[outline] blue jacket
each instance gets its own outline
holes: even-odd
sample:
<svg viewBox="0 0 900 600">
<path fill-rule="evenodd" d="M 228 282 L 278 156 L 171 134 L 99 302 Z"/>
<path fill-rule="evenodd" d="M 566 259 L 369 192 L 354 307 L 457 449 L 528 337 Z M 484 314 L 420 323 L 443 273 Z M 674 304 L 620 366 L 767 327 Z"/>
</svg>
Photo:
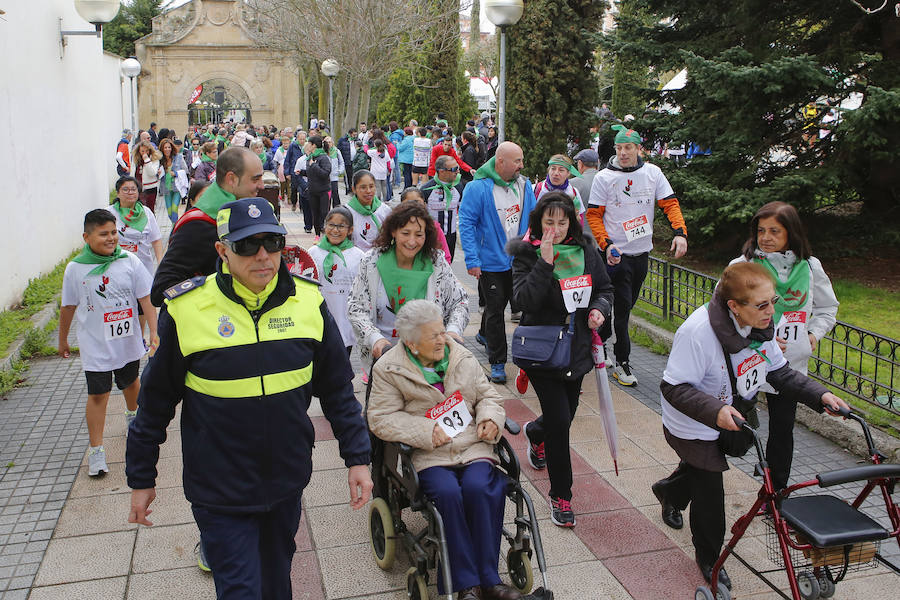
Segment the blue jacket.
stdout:
<svg viewBox="0 0 900 600">
<path fill-rule="evenodd" d="M 413 147 L 414 135 L 404 136 L 403 138 L 397 146 L 398 152 L 398 162 L 402 164 L 412 164 L 413 160 Z"/>
<path fill-rule="evenodd" d="M 389 140 L 395 144 L 395 146 L 403 139 L 404 133 L 402 129 L 397 129 L 391 132 L 389 136 Z"/>
<path fill-rule="evenodd" d="M 292 141 L 286 152 L 284 167 L 284 171 L 285 175 L 290 175 L 293 181 L 295 177 L 294 174 L 294 166 L 302 154 L 302 149 L 296 141 Z M 293 183 L 292 184 L 295 187 L 299 187 Z"/>
<path fill-rule="evenodd" d="M 500 272 L 512 270 L 512 257 L 505 252 L 507 237 L 496 210 L 493 194 L 494 181 L 489 178 L 475 180 L 466 185 L 459 210 L 459 234 L 467 268 L 479 267 L 485 272 Z M 522 212 L 518 234 L 523 237 L 527 230 L 530 213 L 535 208 L 536 200 L 531 185 L 525 180 Z"/>
</svg>

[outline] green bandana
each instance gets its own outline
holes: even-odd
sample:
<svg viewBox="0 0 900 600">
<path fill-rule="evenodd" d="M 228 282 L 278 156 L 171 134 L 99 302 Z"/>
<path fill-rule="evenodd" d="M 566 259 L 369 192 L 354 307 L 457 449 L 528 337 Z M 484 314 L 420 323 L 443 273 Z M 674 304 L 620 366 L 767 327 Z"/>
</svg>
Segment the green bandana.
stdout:
<svg viewBox="0 0 900 600">
<path fill-rule="evenodd" d="M 217 142 L 224 142 L 224 147 L 226 148 L 230 146 L 230 144 L 224 136 L 219 135 L 215 138 Z"/>
<path fill-rule="evenodd" d="M 336 147 L 332 146 L 328 153 L 329 157 L 333 159 L 338 157 L 338 151 Z"/>
<path fill-rule="evenodd" d="M 459 172 L 451 183 L 445 183 L 436 176 L 433 180 L 436 184 L 434 186 L 424 189 L 439 189 L 443 190 L 443 196 L 446 204 L 446 208 L 449 210 L 451 206 L 452 196 L 452 188 L 456 187 L 461 182 L 461 174 Z"/>
<path fill-rule="evenodd" d="M 495 161 L 496 157 L 493 157 L 489 160 L 476 171 L 473 179 L 477 180 L 480 179 L 489 178 L 493 180 L 496 185 L 503 187 L 511 188 L 516 196 L 518 198 L 518 189 L 516 185 L 518 178 L 518 176 L 510 182 L 503 180 L 495 170 Z"/>
<path fill-rule="evenodd" d="M 572 165 L 564 161 L 560 160 L 555 160 L 551 159 L 547 162 L 548 166 L 553 165 L 561 166 L 565 168 L 575 177 L 582 177 L 581 173 Z"/>
<path fill-rule="evenodd" d="M 347 204 L 347 206 L 363 216 L 370 216 L 379 230 L 382 225 L 374 213 L 380 208 L 382 202 L 377 197 L 373 198 L 372 204 L 368 207 L 363 206 L 355 195 L 353 195 Z"/>
<path fill-rule="evenodd" d="M 267 159 L 267 157 L 265 153 L 263 152 L 264 153 L 259 153 L 258 156 L 260 159 L 262 164 L 265 164 Z"/>
<path fill-rule="evenodd" d="M 214 182 L 209 186 L 194 206 L 205 213 L 212 218 L 216 220 L 218 212 L 222 205 L 228 202 L 236 200 L 235 196 L 225 191 Z"/>
<path fill-rule="evenodd" d="M 394 246 L 391 249 L 380 255 L 376 262 L 376 266 L 389 299 L 391 310 L 395 315 L 407 300 L 424 299 L 427 292 L 427 284 L 434 268 L 431 260 L 419 252 L 414 260 L 412 269 L 405 269 L 398 266 Z"/>
<path fill-rule="evenodd" d="M 584 274 L 584 251 L 581 245 L 553 244 L 554 252 L 553 277 L 558 280 L 578 276 Z M 541 250 L 538 246 L 537 251 L 538 258 L 541 258 Z"/>
<path fill-rule="evenodd" d="M 632 143 L 640 145 L 642 141 L 640 135 L 632 129 L 630 129 L 623 125 L 619 124 L 611 126 L 611 129 L 618 131 L 614 139 L 614 143 Z"/>
<path fill-rule="evenodd" d="M 786 282 L 781 282 L 775 269 L 766 259 L 756 258 L 754 262 L 761 264 L 771 273 L 775 284 L 775 289 L 780 299 L 774 306 L 775 310 L 774 321 L 777 324 L 785 312 L 800 310 L 807 304 L 809 296 L 810 276 L 809 264 L 807 260 L 802 260 L 795 263 Z"/>
<path fill-rule="evenodd" d="M 448 345 L 445 344 L 444 357 L 431 368 L 424 367 L 415 355 L 404 345 L 407 355 L 413 363 L 419 368 L 428 384 L 433 385 L 437 383 L 442 383 L 448 367 L 450 350 Z"/>
<path fill-rule="evenodd" d="M 112 255 L 100 255 L 93 252 L 89 245 L 86 243 L 79 254 L 73 258 L 73 262 L 84 264 L 97 264 L 98 266 L 90 271 L 87 275 L 97 275 L 105 273 L 106 271 L 113 262 L 119 259 L 127 258 L 127 254 L 117 245 Z"/>
<path fill-rule="evenodd" d="M 201 154 L 201 162 L 215 162 L 215 160 L 207 155 L 205 154 Z"/>
<path fill-rule="evenodd" d="M 331 278 L 332 268 L 334 264 L 334 257 L 336 256 L 340 258 L 346 268 L 347 264 L 343 255 L 342 251 L 353 247 L 352 241 L 349 237 L 344 239 L 339 245 L 334 245 L 330 243 L 326 236 L 323 236 L 318 243 L 317 246 L 327 251 L 328 253 L 323 261 L 323 277 L 330 282 Z"/>
<path fill-rule="evenodd" d="M 326 154 L 325 150 L 321 148 L 315 148 L 317 149 L 313 151 L 311 155 L 311 158 L 317 158 L 318 156 Z"/>
<path fill-rule="evenodd" d="M 132 208 L 122 208 L 118 199 L 113 204 L 118 213 L 127 226 L 139 231 L 143 231 L 147 224 L 148 220 L 147 215 L 141 202 L 136 202 Z"/>
</svg>

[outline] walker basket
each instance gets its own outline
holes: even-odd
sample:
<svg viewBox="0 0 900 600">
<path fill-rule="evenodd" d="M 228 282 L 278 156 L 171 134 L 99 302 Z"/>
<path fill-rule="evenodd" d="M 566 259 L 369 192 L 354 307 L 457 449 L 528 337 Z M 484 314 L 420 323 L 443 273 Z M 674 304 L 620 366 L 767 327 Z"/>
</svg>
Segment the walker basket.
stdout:
<svg viewBox="0 0 900 600">
<path fill-rule="evenodd" d="M 795 570 L 826 567 L 847 568 L 847 572 L 852 572 L 864 570 L 876 567 L 878 563 L 876 556 L 880 549 L 880 540 L 855 543 L 847 546 L 813 547 L 803 550 L 798 550 L 789 545 L 790 558 Z M 767 556 L 778 568 L 784 568 L 785 564 L 772 518 L 768 516 L 762 519 L 766 526 L 766 542 Z M 805 538 L 794 530 L 789 528 L 789 536 L 791 541 L 799 545 L 810 544 Z"/>
</svg>

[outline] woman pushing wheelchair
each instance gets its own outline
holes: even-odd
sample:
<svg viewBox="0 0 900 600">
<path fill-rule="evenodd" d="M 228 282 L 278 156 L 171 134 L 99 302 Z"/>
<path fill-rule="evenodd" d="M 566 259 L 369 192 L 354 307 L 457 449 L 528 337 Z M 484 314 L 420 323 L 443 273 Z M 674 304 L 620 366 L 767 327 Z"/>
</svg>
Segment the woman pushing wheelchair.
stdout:
<svg viewBox="0 0 900 600">
<path fill-rule="evenodd" d="M 498 566 L 505 500 L 505 480 L 494 466 L 494 445 L 500 440 L 506 417 L 502 399 L 486 379 L 479 363 L 470 352 L 447 335 L 440 308 L 427 300 L 414 300 L 406 303 L 397 313 L 395 327 L 401 343 L 385 352 L 372 369 L 372 387 L 367 414 L 371 432 L 384 441 L 404 443 L 414 448 L 412 458 L 423 493 L 432 501 L 441 515 L 448 544 L 452 586 L 460 600 L 512 600 L 521 598 L 521 593 L 500 581 Z M 438 577 L 439 594 L 446 594 L 442 578 Z"/>
</svg>

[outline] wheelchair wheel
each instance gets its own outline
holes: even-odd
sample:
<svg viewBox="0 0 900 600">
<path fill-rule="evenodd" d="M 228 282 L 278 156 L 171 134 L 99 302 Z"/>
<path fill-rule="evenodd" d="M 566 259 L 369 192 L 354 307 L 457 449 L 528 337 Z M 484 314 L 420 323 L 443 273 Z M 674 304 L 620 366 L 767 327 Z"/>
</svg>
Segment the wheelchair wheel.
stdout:
<svg viewBox="0 0 900 600">
<path fill-rule="evenodd" d="M 820 590 L 819 581 L 812 572 L 805 571 L 797 574 L 797 582 L 801 597 L 805 600 L 817 600 L 820 596 Z"/>
<path fill-rule="evenodd" d="M 428 600 L 429 597 L 425 580 L 418 572 L 415 567 L 411 567 L 407 572 L 407 592 L 409 600 Z"/>
<path fill-rule="evenodd" d="M 823 575 L 818 578 L 819 588 L 820 586 L 819 598 L 831 598 L 835 594 L 836 588 L 835 583 L 828 579 L 828 577 Z"/>
<path fill-rule="evenodd" d="M 510 550 L 507 554 L 507 566 L 512 584 L 517 589 L 523 594 L 527 594 L 532 591 L 533 583 L 533 571 L 529 556 L 526 552 Z"/>
<path fill-rule="evenodd" d="M 715 597 L 708 586 L 701 586 L 696 589 L 695 594 L 695 600 L 731 600 L 730 591 L 720 582 L 718 582 L 717 591 Z"/>
<path fill-rule="evenodd" d="M 370 506 L 369 519 L 370 542 L 377 565 L 383 570 L 391 570 L 396 556 L 396 543 L 393 519 L 389 506 L 383 498 L 375 498 Z"/>
</svg>

